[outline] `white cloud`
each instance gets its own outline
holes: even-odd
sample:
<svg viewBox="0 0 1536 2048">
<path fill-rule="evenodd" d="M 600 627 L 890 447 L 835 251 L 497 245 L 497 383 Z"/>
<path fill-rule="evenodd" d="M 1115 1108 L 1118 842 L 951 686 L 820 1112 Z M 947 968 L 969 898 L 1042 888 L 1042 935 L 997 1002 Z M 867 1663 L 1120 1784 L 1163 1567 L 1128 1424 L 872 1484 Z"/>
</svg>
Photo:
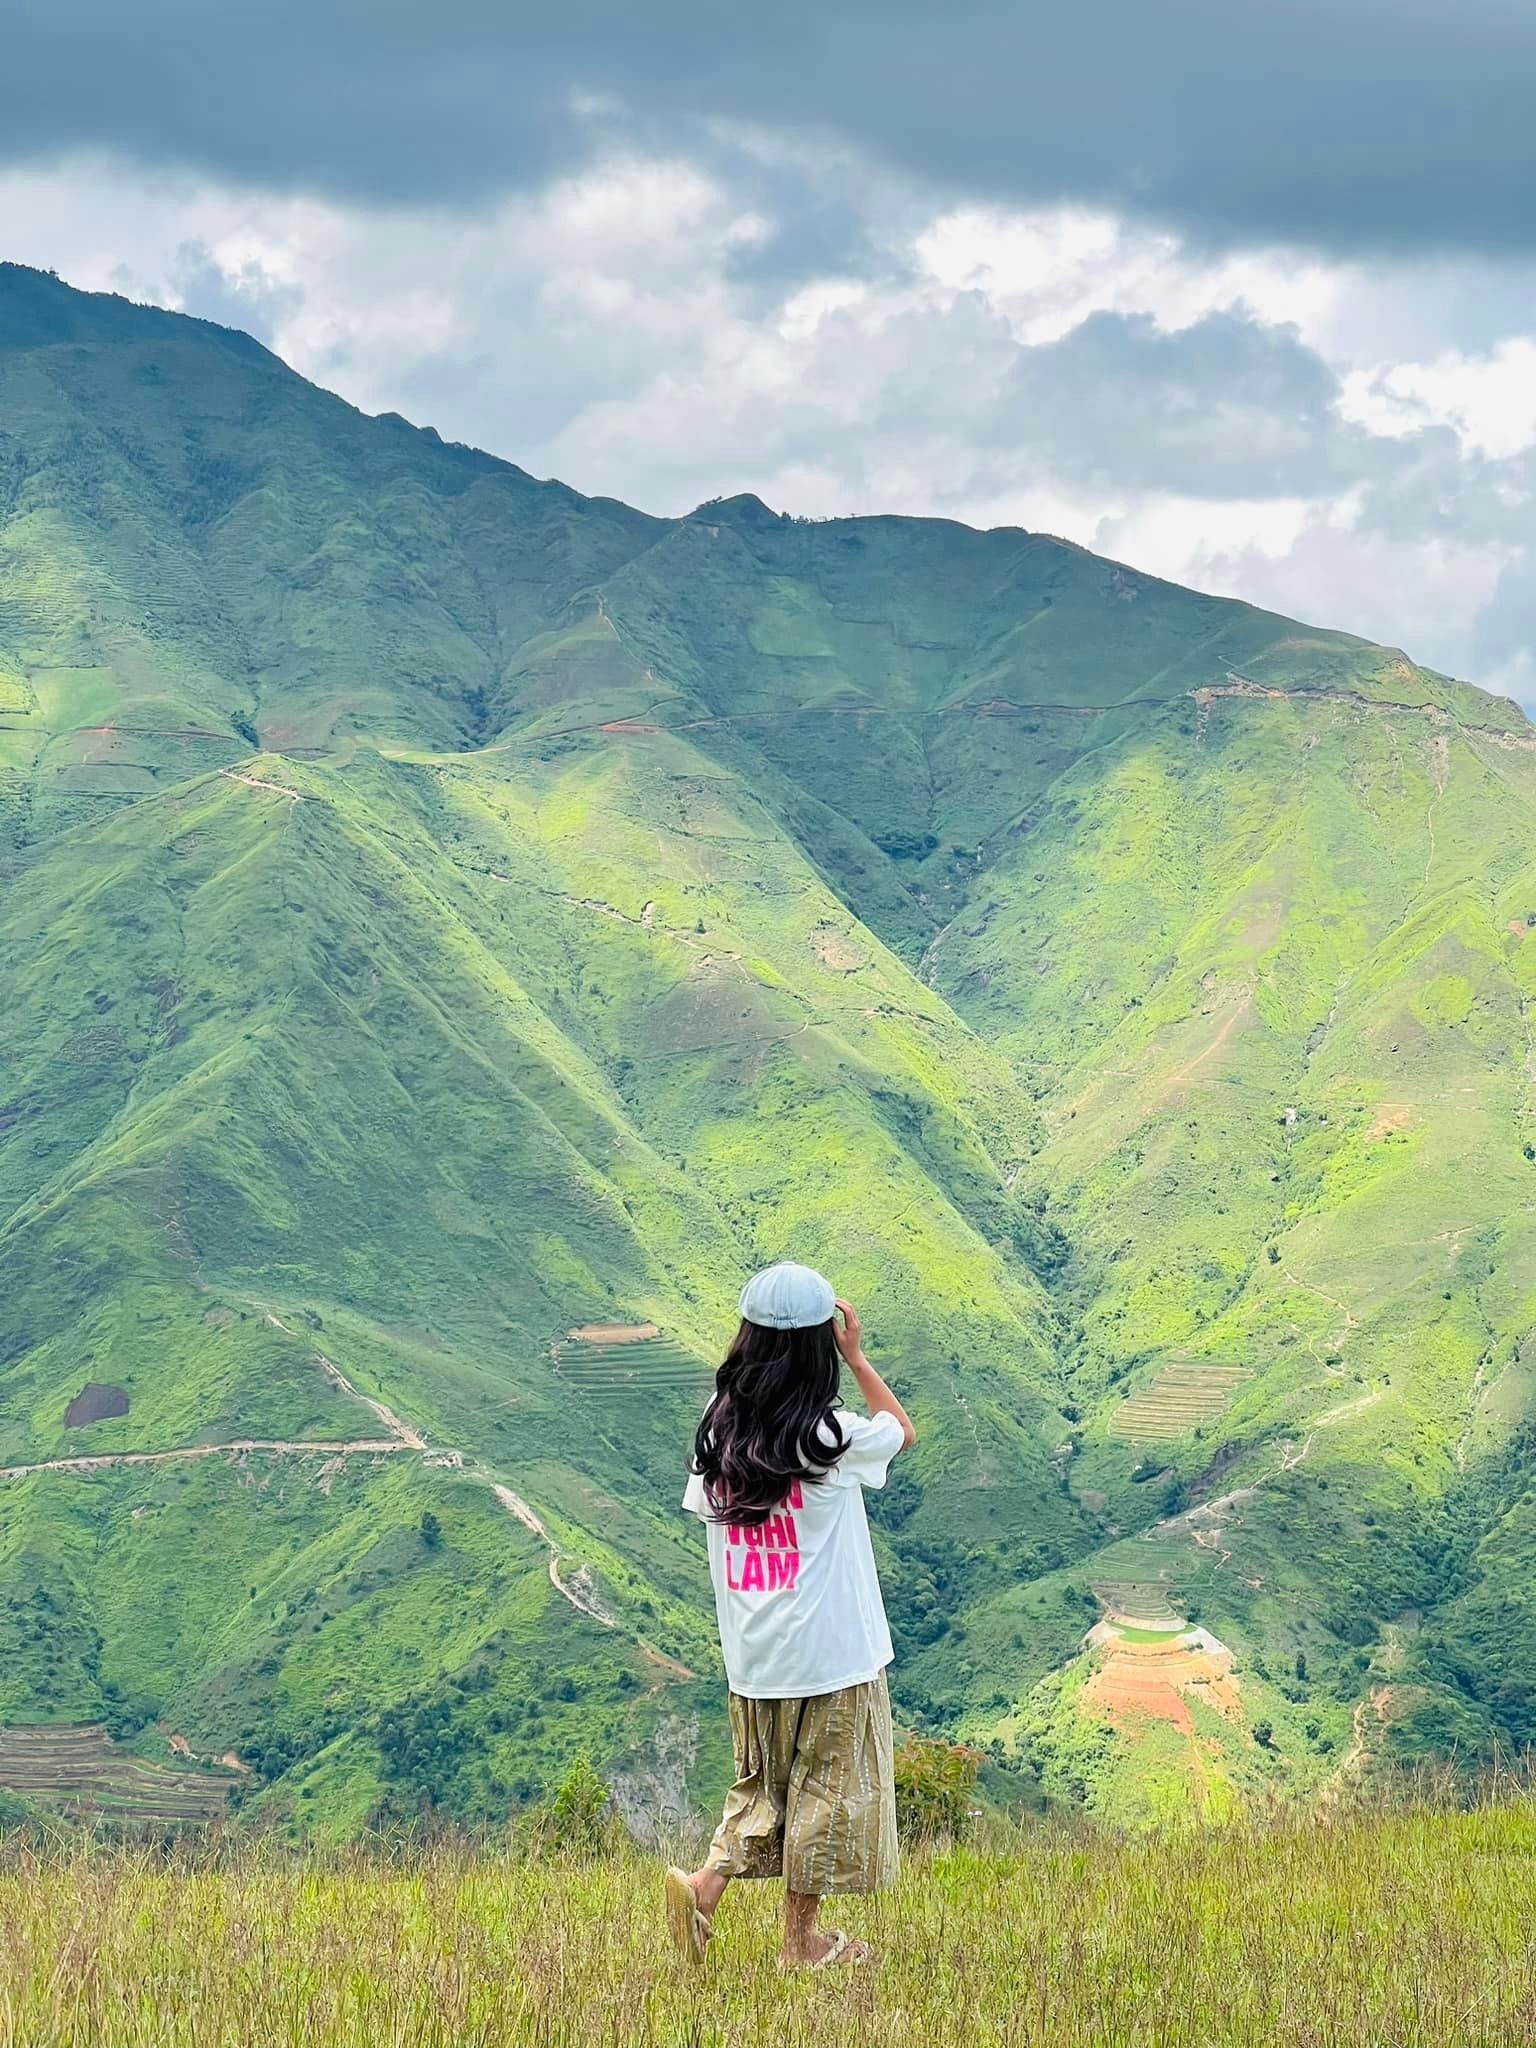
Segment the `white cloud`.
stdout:
<svg viewBox="0 0 1536 2048">
<path fill-rule="evenodd" d="M 1346 385 L 1347 415 L 1377 434 L 1409 433 L 1427 422 L 1451 426 L 1472 451 L 1497 459 L 1511 457 L 1536 444 L 1536 338 L 1522 336 L 1504 340 L 1477 356 L 1450 350 L 1427 362 L 1401 362 L 1352 373 Z"/>
<path fill-rule="evenodd" d="M 1199 255 L 1168 233 L 1130 226 L 1103 212 L 1064 207 L 1027 214 L 964 207 L 941 215 L 916 239 L 916 254 L 929 274 L 952 290 L 979 290 L 1003 313 L 1020 342 L 1039 344 L 1057 340 L 1094 312 L 1146 313 L 1168 330 L 1187 327 L 1209 313 L 1247 305 L 1264 321 L 1294 324 L 1304 336 L 1322 323 L 1343 291 L 1347 271 L 1341 266 L 1274 253 Z"/>
<path fill-rule="evenodd" d="M 1200 587 L 1239 597 L 1321 626 L 1346 629 L 1409 652 L 1428 665 L 1470 677 L 1490 689 L 1508 694 L 1509 656 L 1490 663 L 1477 660 L 1475 646 L 1478 617 L 1493 598 L 1510 552 L 1431 538 L 1405 542 L 1337 516 L 1327 507 L 1312 510 L 1301 522 L 1289 546 L 1279 551 L 1241 543 L 1195 552 L 1190 566 Z"/>
</svg>

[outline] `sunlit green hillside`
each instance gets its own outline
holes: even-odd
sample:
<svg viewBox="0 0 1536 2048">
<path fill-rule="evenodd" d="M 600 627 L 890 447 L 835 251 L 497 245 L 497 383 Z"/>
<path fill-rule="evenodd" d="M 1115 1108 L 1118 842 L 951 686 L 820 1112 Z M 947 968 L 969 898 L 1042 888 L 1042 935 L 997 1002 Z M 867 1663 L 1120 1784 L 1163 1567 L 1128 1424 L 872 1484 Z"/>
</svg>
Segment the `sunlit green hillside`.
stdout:
<svg viewBox="0 0 1536 2048">
<path fill-rule="evenodd" d="M 1536 967 L 1536 736 L 1516 708 L 1363 642 L 1178 589 L 1042 536 L 891 519 L 798 523 L 736 498 L 668 522 L 578 494 L 315 390 L 244 336 L 0 266 L 0 1581 L 0 1720 L 105 1725 L 153 1756 L 239 1757 L 242 1800 L 337 1832 L 429 1802 L 462 1819 L 502 1812 L 580 1745 L 617 1771 L 635 1812 L 675 1807 L 719 1777 L 718 1685 L 699 1543 L 674 1510 L 688 1436 L 745 1271 L 786 1252 L 821 1262 L 854 1297 L 923 1437 L 878 1508 L 904 1718 L 991 1746 L 994 1793 L 1134 1814 L 1340 1784 L 1387 1756 L 1533 1739 L 1533 1499 L 1525 1484 L 1536 1165 L 1526 993 Z"/>
</svg>

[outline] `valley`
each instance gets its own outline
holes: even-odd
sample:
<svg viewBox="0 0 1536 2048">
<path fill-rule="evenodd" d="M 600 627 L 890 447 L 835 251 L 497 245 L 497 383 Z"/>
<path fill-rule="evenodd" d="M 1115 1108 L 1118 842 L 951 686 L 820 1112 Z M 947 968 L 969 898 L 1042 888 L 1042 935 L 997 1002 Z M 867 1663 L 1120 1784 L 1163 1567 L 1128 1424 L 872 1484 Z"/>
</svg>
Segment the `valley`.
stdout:
<svg viewBox="0 0 1536 2048">
<path fill-rule="evenodd" d="M 94 1730 L 162 1760 L 169 1728 L 197 1754 L 249 1760 L 242 1812 L 331 1839 L 427 1810 L 472 1825 L 521 1808 L 578 1749 L 637 1786 L 678 1753 L 703 1799 L 724 1770 L 706 1571 L 677 1503 L 687 1442 L 746 1271 L 790 1253 L 823 1265 L 864 1310 L 876 1357 L 920 1422 L 921 1447 L 871 1509 L 897 1637 L 899 1718 L 985 1751 L 989 1797 L 1134 1819 L 1321 1793 L 1367 1770 L 1536 1740 L 1536 1495 L 1529 1474 L 1536 1237 L 1536 1072 L 1528 1012 L 1536 969 L 1536 736 L 1517 707 L 1363 641 L 1180 589 L 1039 534 L 886 518 L 799 522 L 739 497 L 666 521 L 579 494 L 310 387 L 246 337 L 0 265 L 0 1464 L 0 1725 Z M 80 1423 L 66 1413 L 88 1386 L 122 1395 Z"/>
</svg>

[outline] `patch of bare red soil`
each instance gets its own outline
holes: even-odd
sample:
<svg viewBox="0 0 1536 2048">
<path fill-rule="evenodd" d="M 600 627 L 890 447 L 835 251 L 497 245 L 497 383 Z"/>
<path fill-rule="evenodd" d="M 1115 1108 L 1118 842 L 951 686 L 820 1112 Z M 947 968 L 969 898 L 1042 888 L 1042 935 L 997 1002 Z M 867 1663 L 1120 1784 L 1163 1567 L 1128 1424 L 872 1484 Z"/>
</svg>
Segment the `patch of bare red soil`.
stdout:
<svg viewBox="0 0 1536 2048">
<path fill-rule="evenodd" d="M 1412 1110 L 1410 1105 L 1394 1104 L 1382 1104 L 1366 1135 L 1367 1141 L 1374 1141 L 1404 1130 L 1411 1120 Z"/>
<path fill-rule="evenodd" d="M 1085 1687 L 1085 1698 L 1102 1706 L 1115 1720 L 1136 1714 L 1169 1721 L 1190 1735 L 1194 1733 L 1189 1700 L 1201 1699 L 1229 1718 L 1238 1718 L 1242 1709 L 1228 1651 L 1173 1644 L 1141 1644 L 1118 1641 L 1106 1647 L 1102 1662 Z"/>
</svg>

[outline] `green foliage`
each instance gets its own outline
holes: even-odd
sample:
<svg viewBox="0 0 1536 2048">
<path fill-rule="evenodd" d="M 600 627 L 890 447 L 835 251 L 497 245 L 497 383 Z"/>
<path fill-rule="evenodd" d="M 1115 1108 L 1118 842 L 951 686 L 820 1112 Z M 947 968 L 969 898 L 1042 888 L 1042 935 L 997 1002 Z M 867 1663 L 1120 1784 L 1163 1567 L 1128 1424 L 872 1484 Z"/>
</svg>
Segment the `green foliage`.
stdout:
<svg viewBox="0 0 1536 2048">
<path fill-rule="evenodd" d="M 127 1740 L 139 1734 L 156 1720 L 161 1710 L 160 1704 L 152 1694 L 141 1693 L 124 1696 L 109 1680 L 102 1688 L 102 1721 L 108 1733 L 117 1741 Z"/>
<path fill-rule="evenodd" d="M 445 1696 L 406 1702 L 386 1710 L 379 1718 L 376 1736 L 384 1780 L 407 1789 L 413 1801 L 427 1808 L 438 1806 L 466 1760 L 483 1749 L 483 1738 L 469 1718 L 455 1711 L 455 1703 Z"/>
<path fill-rule="evenodd" d="M 596 1856 L 613 1847 L 614 1835 L 610 1819 L 611 1790 L 584 1751 L 573 1757 L 539 1817 L 546 1842 L 559 1852 L 579 1856 Z"/>
<path fill-rule="evenodd" d="M 974 1749 L 940 1740 L 910 1736 L 896 1752 L 894 1762 L 898 1831 L 904 1840 L 962 1842 L 970 1832 L 974 1816 L 973 1807 L 981 1758 Z"/>
</svg>

